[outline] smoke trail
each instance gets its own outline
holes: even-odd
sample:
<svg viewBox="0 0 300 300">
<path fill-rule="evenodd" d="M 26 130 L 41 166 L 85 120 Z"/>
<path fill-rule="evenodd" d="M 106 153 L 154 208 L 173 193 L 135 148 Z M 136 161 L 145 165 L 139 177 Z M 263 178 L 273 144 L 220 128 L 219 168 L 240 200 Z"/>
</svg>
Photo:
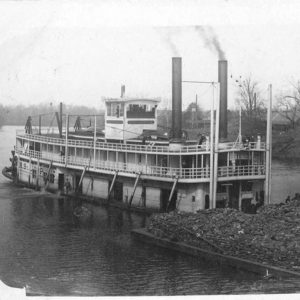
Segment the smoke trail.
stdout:
<svg viewBox="0 0 300 300">
<path fill-rule="evenodd" d="M 164 42 L 168 46 L 172 53 L 172 56 L 180 56 L 179 53 L 179 51 L 176 45 L 173 40 L 173 36 L 174 36 L 176 32 L 172 31 L 175 29 L 173 28 L 165 28 L 164 32 L 162 32 L 160 28 L 158 29 L 155 30 L 159 33 L 159 34 L 161 38 Z"/>
<path fill-rule="evenodd" d="M 170 36 L 166 36 L 165 41 L 169 46 L 172 52 L 172 55 L 175 56 L 179 56 L 179 52 L 174 42 L 173 42 L 171 37 Z"/>
<path fill-rule="evenodd" d="M 210 50 L 217 53 L 219 60 L 225 60 L 225 54 L 221 47 L 220 43 L 216 34 L 212 28 L 210 27 L 205 27 L 208 29 L 204 30 L 206 29 L 202 26 L 195 26 L 195 28 L 196 32 L 200 35 L 201 39 L 205 42 L 205 46 Z"/>
</svg>

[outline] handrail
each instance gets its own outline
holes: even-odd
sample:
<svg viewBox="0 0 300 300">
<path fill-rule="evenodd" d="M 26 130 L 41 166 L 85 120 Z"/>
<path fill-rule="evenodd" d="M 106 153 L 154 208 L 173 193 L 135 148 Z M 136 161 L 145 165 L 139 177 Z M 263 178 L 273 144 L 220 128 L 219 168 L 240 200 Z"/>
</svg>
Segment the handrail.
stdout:
<svg viewBox="0 0 300 300">
<path fill-rule="evenodd" d="M 244 176 L 250 176 L 261 175 L 265 175 L 265 165 L 246 165 L 242 166 L 226 166 L 218 167 L 218 177 L 225 177 Z"/>
<path fill-rule="evenodd" d="M 127 173 L 136 174 L 140 172 L 145 175 L 160 177 L 173 178 L 176 176 L 183 179 L 210 179 L 210 167 L 198 168 L 179 168 L 165 167 L 150 165 L 145 165 L 132 163 L 128 163 L 108 161 L 96 161 L 95 163 L 91 162 L 90 168 L 111 171 L 119 171 Z M 218 178 L 240 176 L 248 176 L 265 175 L 265 165 L 247 165 L 245 166 L 224 166 L 218 168 Z M 65 156 L 60 155 L 59 153 L 55 154 L 31 150 L 25 151 L 24 149 L 16 148 L 16 153 L 27 156 L 32 158 L 49 160 L 61 164 L 65 164 Z M 85 158 L 72 156 L 68 156 L 68 165 L 79 166 L 85 166 L 90 163 L 90 158 Z"/>
<path fill-rule="evenodd" d="M 148 144 L 144 145 L 119 143 L 114 143 L 96 142 L 96 149 L 110 150 L 128 152 L 139 152 L 162 153 L 187 153 L 204 152 L 208 152 L 210 148 L 210 144 L 182 146 L 178 148 L 174 148 L 167 146 L 160 146 Z M 219 151 L 226 150 L 242 150 L 257 149 L 261 150 L 265 149 L 265 143 L 259 142 L 261 143 L 253 142 L 246 144 L 237 144 L 233 142 L 228 143 L 219 143 Z M 25 138 L 32 141 L 38 141 L 47 143 L 51 143 L 61 145 L 65 145 L 66 143 L 65 139 L 58 138 L 47 136 L 24 133 L 22 134 L 17 133 L 17 137 L 21 138 Z M 93 141 L 80 140 L 74 139 L 68 139 L 68 146 L 75 146 L 83 147 L 92 148 L 94 145 Z"/>
<path fill-rule="evenodd" d="M 109 161 L 96 161 L 96 163 L 91 163 L 91 169 L 93 168 L 101 170 L 114 171 L 121 171 L 127 173 L 135 174 L 140 172 L 144 175 L 148 175 L 156 177 L 163 177 L 172 178 L 175 176 L 186 179 L 190 179 L 209 178 L 209 168 L 177 168 L 145 165 L 130 163 L 115 162 Z M 50 160 L 54 162 L 64 164 L 65 162 L 65 156 L 61 156 L 60 154 L 53 154 L 35 151 L 33 150 L 23 151 L 22 149 L 16 148 L 16 153 L 27 156 L 33 158 L 41 159 Z M 81 158 L 73 156 L 68 156 L 68 165 L 79 166 L 85 166 L 89 163 L 90 159 L 88 158 Z"/>
</svg>

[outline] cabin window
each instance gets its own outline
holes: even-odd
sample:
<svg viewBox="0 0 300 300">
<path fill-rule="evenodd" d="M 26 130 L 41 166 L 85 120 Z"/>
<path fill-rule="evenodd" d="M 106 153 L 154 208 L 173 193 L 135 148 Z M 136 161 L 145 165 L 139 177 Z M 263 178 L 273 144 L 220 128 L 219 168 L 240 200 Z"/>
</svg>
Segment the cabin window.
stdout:
<svg viewBox="0 0 300 300">
<path fill-rule="evenodd" d="M 126 114 L 127 118 L 155 118 L 155 112 L 157 105 L 151 104 L 129 104 L 127 107 L 127 109 Z"/>
<path fill-rule="evenodd" d="M 107 116 L 119 117 L 123 117 L 124 115 L 124 103 L 120 103 L 116 102 L 118 103 L 107 103 Z"/>
</svg>

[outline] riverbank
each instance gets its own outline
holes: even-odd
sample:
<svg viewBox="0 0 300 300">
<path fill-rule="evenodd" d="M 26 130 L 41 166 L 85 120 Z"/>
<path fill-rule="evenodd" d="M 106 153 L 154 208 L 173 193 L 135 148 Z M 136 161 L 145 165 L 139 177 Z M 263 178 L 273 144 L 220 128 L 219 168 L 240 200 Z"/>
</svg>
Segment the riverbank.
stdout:
<svg viewBox="0 0 300 300">
<path fill-rule="evenodd" d="M 146 231 L 160 238 L 167 238 L 174 242 L 182 242 L 188 245 L 197 247 L 218 253 L 224 255 L 234 256 L 238 258 L 250 260 L 260 263 L 299 272 L 300 270 L 300 238 L 299 234 L 300 224 L 300 200 L 293 200 L 286 204 L 271 205 L 263 207 L 254 215 L 249 215 L 233 209 L 217 209 L 201 211 L 195 214 L 174 212 L 167 214 L 156 214 L 151 216 Z"/>
</svg>

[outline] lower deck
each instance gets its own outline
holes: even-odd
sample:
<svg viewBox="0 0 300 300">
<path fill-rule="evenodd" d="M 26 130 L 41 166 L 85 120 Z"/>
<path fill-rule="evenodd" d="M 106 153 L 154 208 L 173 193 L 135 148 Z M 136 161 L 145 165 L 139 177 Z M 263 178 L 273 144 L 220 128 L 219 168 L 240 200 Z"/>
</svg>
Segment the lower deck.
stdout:
<svg viewBox="0 0 300 300">
<path fill-rule="evenodd" d="M 108 173 L 100 170 L 88 169 L 86 166 L 79 169 L 71 165 L 65 166 L 20 155 L 17 170 L 17 179 L 21 182 L 37 188 L 45 188 L 54 192 L 60 192 L 66 194 L 74 194 L 93 199 L 96 201 L 111 201 L 118 202 L 123 205 L 145 209 L 160 211 L 170 211 L 175 209 L 188 212 L 195 212 L 198 210 L 210 208 L 210 182 L 189 182 L 183 181 L 175 177 L 168 181 L 163 181 L 154 177 L 149 177 L 141 173 L 135 173 L 133 177 L 118 171 Z M 223 207 L 228 206 L 245 211 L 251 206 L 264 201 L 264 179 L 249 180 L 247 177 L 237 180 L 230 176 L 226 181 L 224 177 L 217 183 L 216 207 Z"/>
</svg>

